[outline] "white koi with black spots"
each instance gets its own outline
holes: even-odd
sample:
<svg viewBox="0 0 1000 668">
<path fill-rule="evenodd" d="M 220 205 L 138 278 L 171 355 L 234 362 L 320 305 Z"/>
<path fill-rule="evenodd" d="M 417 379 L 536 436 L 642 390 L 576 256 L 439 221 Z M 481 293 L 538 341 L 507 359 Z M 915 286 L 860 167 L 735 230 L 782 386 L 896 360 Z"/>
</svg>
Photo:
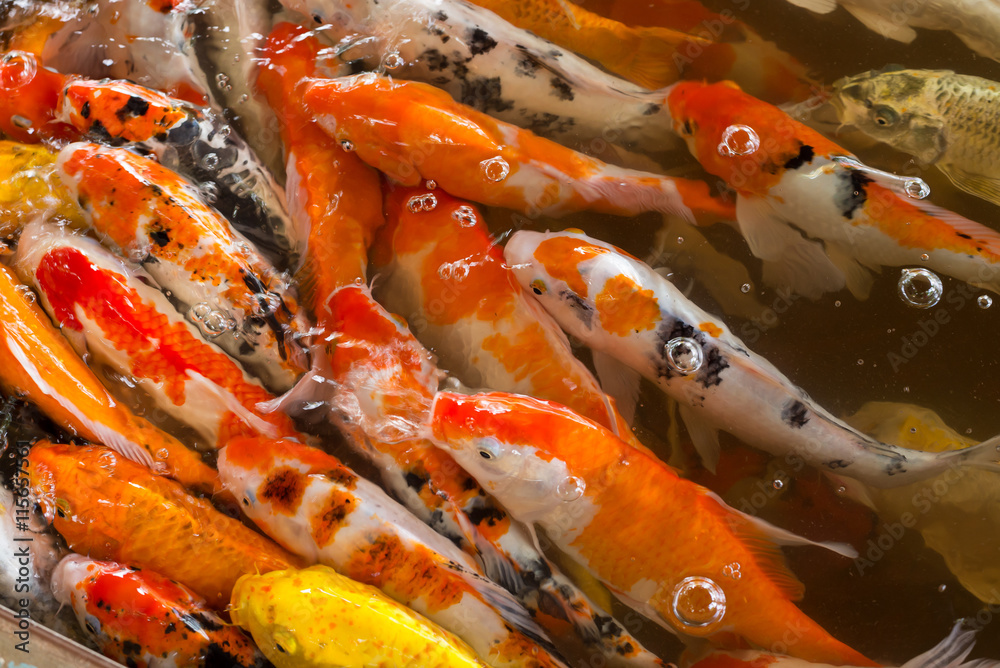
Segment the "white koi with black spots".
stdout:
<svg viewBox="0 0 1000 668">
<path fill-rule="evenodd" d="M 505 256 L 519 282 L 533 293 L 565 330 L 595 350 L 611 356 L 643 375 L 680 403 L 680 413 L 707 466 L 713 469 L 718 457 L 717 430 L 725 430 L 750 445 L 777 455 L 796 457 L 824 471 L 850 476 L 876 487 L 899 486 L 936 475 L 949 467 L 972 466 L 1000 471 L 997 438 L 966 449 L 935 454 L 888 445 L 860 433 L 824 410 L 766 359 L 750 351 L 723 323 L 688 300 L 674 285 L 641 262 L 614 247 L 575 232 L 546 233 L 516 231 L 505 248 Z"/>
</svg>

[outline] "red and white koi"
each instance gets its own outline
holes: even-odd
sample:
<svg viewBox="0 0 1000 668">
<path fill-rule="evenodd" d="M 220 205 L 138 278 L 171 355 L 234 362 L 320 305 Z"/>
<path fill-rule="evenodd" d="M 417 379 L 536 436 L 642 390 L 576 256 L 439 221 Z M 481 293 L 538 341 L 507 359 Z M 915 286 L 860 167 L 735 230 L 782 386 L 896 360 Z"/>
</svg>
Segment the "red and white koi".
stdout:
<svg viewBox="0 0 1000 668">
<path fill-rule="evenodd" d="M 855 430 L 826 411 L 768 361 L 754 353 L 719 320 L 688 300 L 672 283 L 635 258 L 610 245 L 574 232 L 540 233 L 520 230 L 510 238 L 504 253 L 520 283 L 532 292 L 567 332 L 640 373 L 679 402 L 682 417 L 707 466 L 713 470 L 719 455 L 718 430 L 728 431 L 750 445 L 775 454 L 793 455 L 825 471 L 853 477 L 877 487 L 892 487 L 931 477 L 955 465 L 1000 470 L 997 439 L 972 448 L 942 453 L 927 453 L 882 443 Z"/>
</svg>

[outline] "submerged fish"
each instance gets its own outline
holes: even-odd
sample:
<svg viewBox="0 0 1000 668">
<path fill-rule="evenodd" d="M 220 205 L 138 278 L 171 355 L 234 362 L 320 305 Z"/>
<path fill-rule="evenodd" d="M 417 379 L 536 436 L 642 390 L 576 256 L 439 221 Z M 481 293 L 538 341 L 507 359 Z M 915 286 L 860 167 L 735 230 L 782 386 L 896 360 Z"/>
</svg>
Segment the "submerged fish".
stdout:
<svg viewBox="0 0 1000 668">
<path fill-rule="evenodd" d="M 371 585 L 462 638 L 493 666 L 535 668 L 563 666 L 561 661 L 550 654 L 547 639 L 528 614 L 509 593 L 477 573 L 471 558 L 393 501 L 375 485 L 359 477 L 330 454 L 297 443 L 259 439 L 235 439 L 220 453 L 219 470 L 225 485 L 242 503 L 244 512 L 277 541 L 311 563 L 320 562 L 357 581 Z"/>
<path fill-rule="evenodd" d="M 367 73 L 343 78 L 310 81 L 303 94 L 304 103 L 327 133 L 352 147 L 361 159 L 404 185 L 414 186 L 423 179 L 431 179 L 453 196 L 533 214 L 558 215 L 587 209 L 629 217 L 648 210 L 675 213 L 688 218 L 733 219 L 729 206 L 711 196 L 707 183 L 626 169 L 607 164 L 497 120 L 453 100 L 447 93 L 425 84 Z"/>
<path fill-rule="evenodd" d="M 213 609 L 219 610 L 228 603 L 233 585 L 241 575 L 303 566 L 304 562 L 238 521 L 216 510 L 210 503 L 187 493 L 178 483 L 156 475 L 102 446 L 59 445 L 42 441 L 31 447 L 27 468 L 33 495 L 44 513 L 72 550 L 95 559 L 118 561 L 139 568 L 147 568 L 179 582 L 206 599 Z"/>
<path fill-rule="evenodd" d="M 730 646 L 742 639 L 768 648 L 788 637 L 788 629 L 795 628 L 796 641 L 787 643 L 790 653 L 808 660 L 861 665 L 876 665 L 831 636 L 790 602 L 802 596 L 803 587 L 784 564 L 777 544 L 815 544 L 729 508 L 709 490 L 682 479 L 661 461 L 615 437 L 611 432 L 559 405 L 518 395 L 491 393 L 468 396 L 440 391 L 436 396 L 428 428 L 437 445 L 445 449 L 520 521 L 545 528 L 546 536 L 600 579 L 623 601 L 669 630 Z"/>
<path fill-rule="evenodd" d="M 232 229 L 228 222 L 201 200 L 196 189 L 177 174 L 150 159 L 121 148 L 111 148 L 85 143 L 73 143 L 60 150 L 59 174 L 84 207 L 90 225 L 107 244 L 143 267 L 181 312 L 219 346 L 235 358 L 270 390 L 278 393 L 289 389 L 307 367 L 305 351 L 297 339 L 309 329 L 285 280 L 250 243 Z"/>
<path fill-rule="evenodd" d="M 55 217 L 79 227 L 85 227 L 81 208 L 55 174 L 56 154 L 42 144 L 27 144 L 6 140 L 0 140 L 0 236 L 14 238 L 28 222 L 42 215 Z"/>
<path fill-rule="evenodd" d="M 877 487 L 893 487 L 930 477 L 954 466 L 973 466 L 1000 471 L 997 441 L 943 455 L 926 453 L 884 444 L 855 430 L 823 409 L 768 361 L 754 353 L 719 320 L 688 300 L 674 285 L 641 262 L 610 245 L 576 233 L 540 233 L 520 230 L 510 238 L 504 254 L 521 284 L 531 290 L 567 332 L 642 374 L 679 402 L 680 413 L 706 465 L 714 470 L 719 454 L 718 429 L 730 432 L 750 445 L 777 454 L 797 457 L 825 471 L 853 477 Z"/>
<path fill-rule="evenodd" d="M 908 0 L 904 6 L 893 0 L 788 0 L 793 4 L 821 14 L 830 13 L 840 5 L 871 30 L 885 37 L 906 43 L 912 42 L 918 34 L 913 28 L 924 28 L 938 30 L 950 30 L 970 48 L 980 54 L 1000 61 L 1000 4 L 995 0 Z"/>
<path fill-rule="evenodd" d="M 811 297 L 847 287 L 859 298 L 867 297 L 872 281 L 869 269 L 910 264 L 922 266 L 1000 293 L 1000 233 L 921 200 L 930 191 L 920 178 L 900 177 L 866 167 L 849 152 L 773 106 L 750 97 L 731 83 L 708 84 L 684 82 L 672 86 L 668 99 L 676 131 L 686 138 L 690 150 L 707 171 L 725 180 L 737 192 L 736 219 L 752 253 L 765 261 L 765 278 Z"/>
<path fill-rule="evenodd" d="M 378 57 L 367 65 L 390 70 L 393 76 L 438 85 L 458 101 L 520 127 L 563 142 L 606 141 L 660 148 L 672 142 L 663 91 L 650 91 L 609 74 L 573 54 L 525 30 L 519 29 L 487 10 L 458 0 L 401 0 L 393 2 L 366 0 L 346 4 L 335 0 L 284 0 L 285 6 L 313 19 L 317 26 L 330 26 L 340 33 L 374 36 L 378 42 Z M 343 60 L 356 60 L 361 49 L 345 49 L 339 57 Z"/>
<path fill-rule="evenodd" d="M 233 668 L 263 668 L 268 664 L 250 639 L 211 611 L 204 600 L 187 588 L 148 569 L 141 570 L 113 562 L 97 561 L 74 554 L 64 558 L 54 570 L 52 588 L 57 600 L 73 609 L 81 626 L 90 634 L 105 655 L 123 664 L 137 668 L 210 668 L 223 665 Z"/>
<path fill-rule="evenodd" d="M 299 571 L 277 571 L 262 575 L 245 575 L 234 588 L 231 611 L 234 622 L 250 631 L 257 643 L 278 668 L 365 668 L 370 666 L 397 667 L 418 666 L 430 668 L 483 668 L 483 664 L 468 645 L 418 614 L 391 600 L 373 587 L 358 583 L 325 566 L 318 565 Z"/>
<path fill-rule="evenodd" d="M 922 165 L 936 165 L 958 188 L 1000 206 L 1000 138 L 994 130 L 1000 117 L 1000 83 L 977 77 L 941 70 L 911 70 L 893 69 L 870 72 L 842 79 L 834 84 L 831 101 L 838 110 L 841 122 L 855 127 L 871 137 L 914 156 Z"/>
<path fill-rule="evenodd" d="M 273 398 L 259 383 L 248 377 L 236 362 L 204 336 L 202 332 L 178 313 L 143 270 L 132 269 L 94 240 L 51 225 L 31 223 L 20 236 L 15 263 L 23 279 L 36 290 L 45 309 L 81 355 L 88 355 L 129 380 L 128 390 L 137 387 L 153 399 L 157 408 L 196 430 L 211 447 L 221 447 L 233 435 L 297 436 L 292 420 L 282 413 L 265 414 L 257 410 L 257 404 Z"/>
<path fill-rule="evenodd" d="M 172 437 L 114 400 L 88 366 L 80 359 L 67 341 L 52 325 L 29 288 L 21 283 L 7 267 L 0 265 L 0 383 L 6 392 L 19 395 L 33 403 L 52 420 L 71 433 L 104 444 L 132 460 L 162 472 L 188 486 L 204 491 L 216 491 L 219 483 L 216 472 L 204 463 L 199 456 Z"/>
</svg>

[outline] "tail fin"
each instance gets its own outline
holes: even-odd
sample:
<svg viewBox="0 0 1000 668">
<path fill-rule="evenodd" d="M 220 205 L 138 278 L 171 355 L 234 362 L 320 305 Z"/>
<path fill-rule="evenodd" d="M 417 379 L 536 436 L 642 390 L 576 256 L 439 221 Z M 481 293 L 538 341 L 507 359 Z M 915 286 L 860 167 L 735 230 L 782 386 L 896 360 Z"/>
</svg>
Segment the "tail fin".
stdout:
<svg viewBox="0 0 1000 668">
<path fill-rule="evenodd" d="M 996 472 L 1000 472 L 1000 434 L 976 445 L 961 449 L 941 452 L 937 456 L 940 460 L 964 466 Z"/>
<path fill-rule="evenodd" d="M 986 659 L 981 659 L 968 662 L 963 662 L 973 648 L 975 642 L 976 630 L 963 629 L 963 622 L 959 620 L 945 639 L 928 651 L 921 654 L 902 665 L 901 668 L 996 668 L 1000 666 L 1000 662 Z"/>
</svg>

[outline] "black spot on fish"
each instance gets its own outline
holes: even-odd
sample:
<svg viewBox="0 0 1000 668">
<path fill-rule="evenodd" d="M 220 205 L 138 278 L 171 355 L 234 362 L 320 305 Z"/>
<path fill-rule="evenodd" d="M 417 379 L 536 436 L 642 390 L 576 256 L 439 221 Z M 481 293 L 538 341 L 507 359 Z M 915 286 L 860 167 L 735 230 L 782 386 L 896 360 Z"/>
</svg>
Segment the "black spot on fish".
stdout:
<svg viewBox="0 0 1000 668">
<path fill-rule="evenodd" d="M 782 411 L 781 418 L 785 423 L 794 428 L 801 428 L 809 421 L 808 410 L 801 401 L 795 400 L 787 404 Z"/>
<path fill-rule="evenodd" d="M 553 94 L 561 100 L 572 101 L 575 97 L 571 86 L 563 78 L 553 77 L 550 82 Z"/>
<path fill-rule="evenodd" d="M 469 476 L 464 479 L 462 485 L 463 491 L 470 491 L 476 488 L 478 484 L 476 480 L 470 476 Z"/>
<path fill-rule="evenodd" d="M 275 312 L 269 312 L 263 319 L 274 334 L 278 345 L 279 355 L 282 360 L 286 360 L 288 356 L 286 344 L 286 336 L 284 326 L 277 320 Z M 243 278 L 244 284 L 255 294 L 267 294 L 269 292 L 265 284 L 253 273 L 241 267 L 239 270 Z M 289 317 L 291 313 L 279 296 L 280 308 Z"/>
<path fill-rule="evenodd" d="M 811 163 L 815 155 L 813 147 L 803 144 L 800 148 L 799 154 L 795 157 L 787 161 L 784 166 L 787 169 L 797 169 L 807 163 Z"/>
<path fill-rule="evenodd" d="M 702 347 L 704 358 L 702 365 L 694 374 L 695 381 L 705 388 L 719 385 L 722 381 L 721 373 L 730 366 L 716 346 L 706 346 L 706 335 L 689 324 L 678 319 L 665 319 L 657 330 L 657 342 L 654 349 L 653 359 L 658 377 L 668 379 L 681 375 L 669 362 L 667 352 L 667 344 L 672 340 L 679 337 L 690 338 Z"/>
<path fill-rule="evenodd" d="M 570 290 L 560 292 L 559 297 L 569 305 L 577 316 L 588 328 L 592 327 L 594 312 L 594 308 L 585 300 Z"/>
<path fill-rule="evenodd" d="M 462 62 L 455 62 L 452 66 L 452 71 L 456 79 L 460 81 L 464 81 L 468 77 L 469 73 L 468 67 Z"/>
<path fill-rule="evenodd" d="M 100 142 L 107 143 L 112 140 L 112 135 L 99 120 L 95 120 L 91 125 L 89 133 Z"/>
<path fill-rule="evenodd" d="M 176 632 L 176 625 L 174 622 L 170 622 L 165 628 L 163 633 L 168 634 Z"/>
<path fill-rule="evenodd" d="M 408 487 L 418 492 L 425 486 L 429 479 L 427 477 L 419 475 L 411 471 L 405 474 L 405 480 Z"/>
<path fill-rule="evenodd" d="M 729 366 L 728 362 L 723 357 L 718 349 L 713 347 L 707 353 L 705 361 L 701 369 L 697 372 L 696 379 L 705 387 L 710 387 L 719 385 L 722 381 L 721 376 L 721 372 Z"/>
<path fill-rule="evenodd" d="M 537 72 L 541 67 L 537 60 L 527 55 L 523 55 L 515 64 L 514 73 L 517 76 L 532 78 L 537 77 Z"/>
<path fill-rule="evenodd" d="M 186 146 L 195 142 L 201 134 L 201 129 L 196 119 L 188 119 L 177 125 L 176 125 L 167 132 L 167 136 L 169 143 L 179 146 Z"/>
<path fill-rule="evenodd" d="M 477 526 L 484 523 L 490 527 L 494 526 L 499 522 L 503 520 L 506 516 L 504 512 L 495 507 L 489 506 L 474 508 L 468 512 L 468 518 Z"/>
<path fill-rule="evenodd" d="M 957 236 L 964 239 L 970 240 L 973 238 L 969 235 L 964 233 L 958 232 L 957 231 Z"/>
<path fill-rule="evenodd" d="M 646 106 L 642 113 L 643 115 L 648 116 L 654 115 L 660 111 L 663 106 L 659 104 L 655 104 L 651 103 Z"/>
<path fill-rule="evenodd" d="M 130 640 L 125 639 L 122 645 L 122 653 L 126 655 L 135 655 L 137 656 L 142 654 L 142 647 L 138 644 Z"/>
<path fill-rule="evenodd" d="M 542 559 L 528 561 L 520 567 L 519 574 L 526 585 L 531 589 L 537 588 L 552 576 L 552 571 L 548 564 Z"/>
<path fill-rule="evenodd" d="M 80 110 L 80 115 L 81 113 L 82 118 L 87 119 L 90 117 L 90 106 L 89 101 L 85 101 Z"/>
<path fill-rule="evenodd" d="M 150 191 L 157 197 L 163 197 L 164 192 L 160 186 L 156 184 L 150 184 Z"/>
<path fill-rule="evenodd" d="M 867 200 L 866 188 L 873 180 L 858 170 L 849 169 L 839 174 L 842 183 L 838 184 L 838 191 L 836 203 L 842 214 L 848 220 L 852 219 L 855 211 L 864 205 Z"/>
<path fill-rule="evenodd" d="M 428 70 L 433 72 L 445 70 L 448 67 L 449 63 L 447 56 L 436 49 L 429 49 L 422 54 L 421 53 L 420 59 L 426 63 Z"/>
<path fill-rule="evenodd" d="M 545 112 L 540 112 L 524 117 L 523 127 L 541 135 L 557 133 L 565 133 L 571 130 L 575 124 L 575 119 Z"/>
<path fill-rule="evenodd" d="M 616 651 L 620 654 L 624 656 L 630 655 L 634 651 L 634 647 L 629 642 L 625 642 L 624 644 L 616 646 Z"/>
<path fill-rule="evenodd" d="M 462 81 L 459 96 L 461 102 L 483 112 L 503 112 L 512 109 L 514 105 L 512 101 L 504 99 L 502 95 L 502 85 L 499 77 L 475 77 Z"/>
<path fill-rule="evenodd" d="M 128 100 L 115 114 L 122 121 L 126 116 L 137 117 L 145 115 L 148 111 L 150 106 L 149 102 L 138 96 L 130 96 Z"/>
<path fill-rule="evenodd" d="M 485 31 L 476 26 L 472 31 L 470 35 L 468 44 L 470 52 L 474 55 L 486 54 L 497 46 L 497 42 L 488 35 Z"/>
<path fill-rule="evenodd" d="M 170 241 L 170 237 L 166 230 L 159 229 L 151 232 L 150 237 L 152 240 L 154 242 L 162 248 L 167 245 Z"/>
<path fill-rule="evenodd" d="M 823 466 L 832 470 L 836 470 L 846 468 L 851 464 L 844 460 L 832 460 L 824 463 L 823 462 Z"/>
<path fill-rule="evenodd" d="M 441 22 L 447 22 L 449 16 L 443 11 L 438 10 L 433 16 L 434 20 Z"/>
</svg>

